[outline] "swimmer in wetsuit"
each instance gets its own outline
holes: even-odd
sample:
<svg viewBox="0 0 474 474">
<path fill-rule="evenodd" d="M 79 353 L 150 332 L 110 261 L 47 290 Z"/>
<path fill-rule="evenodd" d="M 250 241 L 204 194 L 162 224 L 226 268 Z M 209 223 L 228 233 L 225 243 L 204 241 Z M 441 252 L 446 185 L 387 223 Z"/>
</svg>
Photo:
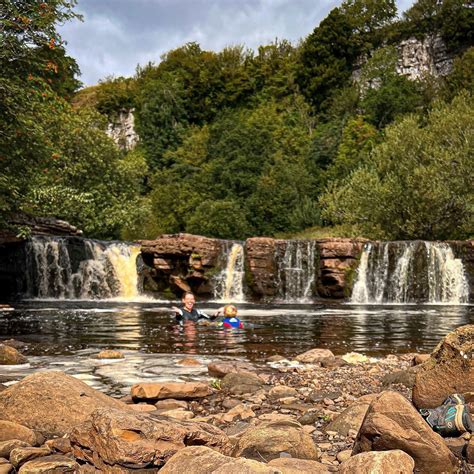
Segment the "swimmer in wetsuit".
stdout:
<svg viewBox="0 0 474 474">
<path fill-rule="evenodd" d="M 176 321 L 181 324 L 187 321 L 197 322 L 203 320 L 214 320 L 217 316 L 210 316 L 203 312 L 194 308 L 195 302 L 195 298 L 192 292 L 185 292 L 182 298 L 183 308 L 179 308 L 175 306 L 172 308 L 175 312 Z"/>
</svg>

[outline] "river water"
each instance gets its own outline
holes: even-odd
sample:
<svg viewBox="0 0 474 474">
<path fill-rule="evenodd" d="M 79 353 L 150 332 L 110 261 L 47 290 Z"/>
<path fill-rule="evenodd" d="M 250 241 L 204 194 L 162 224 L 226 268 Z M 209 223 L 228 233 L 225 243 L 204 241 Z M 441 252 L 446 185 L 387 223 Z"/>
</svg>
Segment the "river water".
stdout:
<svg viewBox="0 0 474 474">
<path fill-rule="evenodd" d="M 263 305 L 239 304 L 239 316 L 247 326 L 240 330 L 190 324 L 183 327 L 175 325 L 170 302 L 149 302 L 32 300 L 16 304 L 14 311 L 0 313 L 0 340 L 12 338 L 28 343 L 28 355 L 30 363 L 20 366 L 0 366 L 0 375 L 16 379 L 38 370 L 60 369 L 81 378 L 93 386 L 109 393 L 126 393 L 131 384 L 146 379 L 197 379 L 206 375 L 206 363 L 217 358 L 247 360 L 262 362 L 270 355 L 277 354 L 290 357 L 315 347 L 330 348 L 336 355 L 354 351 L 371 356 L 411 352 L 430 352 L 444 335 L 457 327 L 474 322 L 474 305 L 365 305 L 334 304 L 286 305 Z M 102 361 L 95 358 L 96 353 L 105 348 L 124 350 L 125 360 Z M 203 363 L 202 367 L 181 367 L 176 363 L 185 356 L 191 356 Z M 219 305 L 211 303 L 198 305 L 200 309 L 212 313 Z"/>
</svg>

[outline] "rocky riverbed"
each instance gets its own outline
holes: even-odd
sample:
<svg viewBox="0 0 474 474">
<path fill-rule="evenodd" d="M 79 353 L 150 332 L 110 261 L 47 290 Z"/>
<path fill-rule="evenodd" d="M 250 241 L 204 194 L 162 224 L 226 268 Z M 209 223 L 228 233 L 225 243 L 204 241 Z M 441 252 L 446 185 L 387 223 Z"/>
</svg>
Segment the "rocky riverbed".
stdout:
<svg viewBox="0 0 474 474">
<path fill-rule="evenodd" d="M 472 411 L 474 407 L 474 325 L 459 328 L 445 337 L 431 355 L 412 354 L 392 355 L 377 359 L 354 353 L 336 357 L 330 350 L 317 348 L 291 358 L 272 355 L 265 364 L 256 365 L 246 362 L 212 362 L 207 365 L 208 381 L 187 382 L 145 381 L 134 384 L 128 395 L 119 399 L 110 397 L 90 387 L 76 378 L 59 371 L 39 371 L 8 387 L 0 386 L 0 473 L 79 472 L 141 473 L 148 472 L 179 473 L 321 473 L 330 472 L 353 473 L 410 473 L 474 472 L 474 439 L 468 431 L 454 438 L 443 438 L 432 430 L 416 409 L 437 407 L 451 393 L 462 393 Z M 0 345 L 0 362 L 22 363 L 22 355 L 10 346 Z M 183 357 L 178 363 L 182 366 L 203 366 L 198 358 Z M 107 359 L 124 357 L 118 350 L 97 355 Z"/>
</svg>

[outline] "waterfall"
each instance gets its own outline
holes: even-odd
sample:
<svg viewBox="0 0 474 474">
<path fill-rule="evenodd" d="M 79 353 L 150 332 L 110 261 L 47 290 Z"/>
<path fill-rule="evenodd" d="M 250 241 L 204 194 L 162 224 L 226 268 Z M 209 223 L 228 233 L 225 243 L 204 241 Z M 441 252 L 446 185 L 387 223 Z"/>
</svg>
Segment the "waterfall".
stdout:
<svg viewBox="0 0 474 474">
<path fill-rule="evenodd" d="M 45 298 L 73 299 L 110 298 L 115 297 L 132 298 L 138 295 L 138 279 L 136 265 L 137 257 L 140 251 L 140 247 L 123 243 L 101 242 L 84 239 L 63 237 L 53 238 L 34 237 L 27 242 L 26 249 L 27 268 L 26 277 L 28 295 L 32 297 Z"/>
<path fill-rule="evenodd" d="M 294 240 L 288 240 L 286 244 L 285 252 L 282 258 L 277 260 L 279 297 L 285 301 L 290 302 L 305 302 L 310 301 L 314 294 L 314 287 L 316 275 L 315 259 L 316 259 L 316 241 Z"/>
<path fill-rule="evenodd" d="M 461 259 L 455 257 L 451 247 L 447 243 L 414 241 L 412 242 L 377 242 L 366 244 L 362 253 L 350 302 L 355 303 L 377 304 L 388 303 L 429 303 L 458 304 L 467 303 L 469 299 L 469 286 Z"/>
<path fill-rule="evenodd" d="M 245 302 L 244 289 L 244 279 L 245 275 L 244 266 L 244 248 L 241 243 L 231 242 L 226 242 L 224 249 L 226 257 L 226 264 L 224 269 L 216 277 L 214 283 L 214 293 L 216 299 L 227 303 L 234 302 Z"/>
</svg>

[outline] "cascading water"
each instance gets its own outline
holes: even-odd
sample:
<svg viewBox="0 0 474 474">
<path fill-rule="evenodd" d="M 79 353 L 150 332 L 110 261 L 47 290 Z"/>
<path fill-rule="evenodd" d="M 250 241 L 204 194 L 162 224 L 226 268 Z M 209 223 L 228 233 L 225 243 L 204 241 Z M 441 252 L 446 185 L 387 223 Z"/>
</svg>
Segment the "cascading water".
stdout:
<svg viewBox="0 0 474 474">
<path fill-rule="evenodd" d="M 285 251 L 283 257 L 277 261 L 278 273 L 278 278 L 279 298 L 288 302 L 305 302 L 310 301 L 314 294 L 314 287 L 316 275 L 316 269 L 315 265 L 316 257 L 316 241 L 290 240 L 286 242 Z"/>
<path fill-rule="evenodd" d="M 461 304 L 469 302 L 469 286 L 461 259 L 455 257 L 451 247 L 447 243 L 414 241 L 412 242 L 377 242 L 366 244 L 362 254 L 350 302 L 359 304 L 406 303 L 423 303 Z"/>
<path fill-rule="evenodd" d="M 138 246 L 119 243 L 98 242 L 84 239 L 60 237 L 56 238 L 33 237 L 26 245 L 27 270 L 26 279 L 28 295 L 32 297 L 45 298 L 73 299 L 108 298 L 117 297 L 132 298 L 139 295 L 136 261 L 140 251 Z"/>
<path fill-rule="evenodd" d="M 244 246 L 240 243 L 232 242 L 226 243 L 224 249 L 226 257 L 226 268 L 216 276 L 214 284 L 215 292 L 215 298 L 219 301 L 228 303 L 233 302 L 237 303 L 245 301 L 244 290 L 244 278 L 245 274 L 244 267 Z"/>
</svg>

